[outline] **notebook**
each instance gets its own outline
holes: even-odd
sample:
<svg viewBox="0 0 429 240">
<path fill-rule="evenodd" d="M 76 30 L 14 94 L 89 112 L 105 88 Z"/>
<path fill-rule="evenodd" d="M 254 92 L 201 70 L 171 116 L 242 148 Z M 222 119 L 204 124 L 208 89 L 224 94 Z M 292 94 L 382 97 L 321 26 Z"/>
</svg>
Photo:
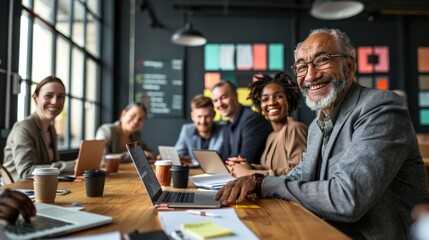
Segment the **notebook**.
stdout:
<svg viewBox="0 0 429 240">
<path fill-rule="evenodd" d="M 95 214 L 91 213 L 72 210 L 54 205 L 39 203 L 35 203 L 37 214 L 35 218 L 28 224 L 23 221 L 18 220 L 18 222 L 14 225 L 6 225 L 3 230 L 5 235 L 10 239 L 18 240 L 23 239 L 34 239 L 51 237 L 70 233 L 110 223 L 112 222 L 112 217 Z"/>
<path fill-rule="evenodd" d="M 205 173 L 200 175 L 190 176 L 189 178 L 193 183 L 196 187 L 213 190 L 217 190 L 221 188 L 225 185 L 230 181 L 235 179 L 235 177 L 231 176 L 228 170 L 220 156 L 217 151 L 213 150 L 193 149 L 193 153 L 198 162 L 199 162 L 200 166 Z"/>
<path fill-rule="evenodd" d="M 163 191 L 147 158 L 141 146 L 140 142 L 134 142 L 126 145 L 128 151 L 145 188 L 152 202 L 156 207 L 181 208 L 220 208 L 220 202 L 213 199 L 217 191 L 192 192 L 172 191 Z"/>
<path fill-rule="evenodd" d="M 223 173 L 221 174 L 229 173 L 229 172 L 224 162 L 216 150 L 212 150 L 196 149 L 192 149 L 193 153 L 197 161 L 199 162 L 200 166 L 205 173 L 212 174 L 218 174 Z"/>
</svg>

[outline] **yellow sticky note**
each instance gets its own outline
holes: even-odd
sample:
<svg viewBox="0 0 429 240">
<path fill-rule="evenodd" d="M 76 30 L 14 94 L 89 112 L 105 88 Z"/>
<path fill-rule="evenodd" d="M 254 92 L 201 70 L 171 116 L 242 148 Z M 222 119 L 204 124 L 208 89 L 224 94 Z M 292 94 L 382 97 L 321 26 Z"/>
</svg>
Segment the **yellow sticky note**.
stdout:
<svg viewBox="0 0 429 240">
<path fill-rule="evenodd" d="M 205 239 L 224 236 L 232 235 L 233 234 L 232 230 L 226 228 L 210 221 L 206 221 L 204 222 L 200 222 L 185 224 L 181 224 L 181 229 L 187 234 L 198 239 Z"/>
</svg>

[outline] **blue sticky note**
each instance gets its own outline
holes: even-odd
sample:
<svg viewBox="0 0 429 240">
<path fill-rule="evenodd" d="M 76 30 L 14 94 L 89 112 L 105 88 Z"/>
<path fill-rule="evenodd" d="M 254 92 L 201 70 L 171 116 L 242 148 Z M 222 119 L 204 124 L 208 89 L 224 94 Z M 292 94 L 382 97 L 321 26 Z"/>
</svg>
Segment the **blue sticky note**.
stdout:
<svg viewBox="0 0 429 240">
<path fill-rule="evenodd" d="M 284 68 L 284 48 L 283 44 L 269 44 L 269 70 L 283 70 Z"/>
<path fill-rule="evenodd" d="M 205 47 L 205 69 L 206 71 L 219 70 L 219 44 L 206 44 Z"/>
</svg>

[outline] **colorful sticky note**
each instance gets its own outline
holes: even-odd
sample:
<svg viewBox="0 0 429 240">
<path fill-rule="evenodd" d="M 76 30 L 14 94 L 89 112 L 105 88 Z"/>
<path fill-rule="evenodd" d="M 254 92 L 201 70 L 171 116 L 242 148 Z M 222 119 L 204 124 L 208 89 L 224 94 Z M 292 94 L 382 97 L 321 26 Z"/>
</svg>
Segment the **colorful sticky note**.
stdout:
<svg viewBox="0 0 429 240">
<path fill-rule="evenodd" d="M 238 98 L 239 102 L 244 105 L 246 106 L 250 106 L 252 105 L 252 101 L 249 99 L 246 98 L 249 96 L 250 91 L 246 88 L 238 88 L 237 90 Z"/>
<path fill-rule="evenodd" d="M 283 70 L 284 68 L 284 48 L 283 44 L 269 44 L 269 70 Z"/>
<path fill-rule="evenodd" d="M 419 89 L 422 90 L 429 90 L 429 75 L 420 75 L 419 78 Z"/>
<path fill-rule="evenodd" d="M 205 89 L 207 89 L 211 90 L 212 86 L 221 80 L 221 74 L 218 72 L 206 72 L 204 75 L 205 85 Z"/>
<path fill-rule="evenodd" d="M 389 70 L 389 48 L 386 46 L 377 46 L 379 47 L 374 47 L 374 54 L 378 56 L 378 62 L 374 67 L 375 72 L 388 72 Z"/>
<path fill-rule="evenodd" d="M 421 109 L 420 112 L 420 124 L 423 125 L 429 125 L 429 109 Z"/>
<path fill-rule="evenodd" d="M 418 50 L 418 72 L 429 72 L 429 47 L 419 47 Z"/>
<path fill-rule="evenodd" d="M 205 70 L 208 71 L 219 70 L 219 45 L 217 44 L 206 44 L 205 47 L 205 56 L 204 54 L 205 62 Z"/>
<path fill-rule="evenodd" d="M 221 70 L 235 70 L 234 58 L 235 50 L 235 46 L 232 44 L 221 44 L 220 47 L 220 52 L 219 65 Z"/>
<path fill-rule="evenodd" d="M 419 106 L 422 107 L 429 107 L 429 92 L 424 91 L 420 91 L 422 92 L 419 92 Z"/>
<path fill-rule="evenodd" d="M 369 63 L 368 58 L 368 56 L 372 55 L 372 47 L 358 47 L 358 69 L 359 73 L 372 73 L 373 71 L 373 65 Z"/>
<path fill-rule="evenodd" d="M 236 62 L 237 70 L 249 70 L 253 68 L 253 62 L 252 45 L 248 44 L 238 44 L 237 47 L 237 58 Z"/>
<path fill-rule="evenodd" d="M 378 76 L 376 79 L 376 81 L 377 89 L 382 90 L 388 90 L 389 88 L 389 81 L 387 76 Z"/>
<path fill-rule="evenodd" d="M 237 76 L 235 75 L 222 75 L 222 80 L 228 81 L 232 83 L 233 85 L 234 83 L 234 86 L 238 87 L 238 85 Z"/>
<path fill-rule="evenodd" d="M 266 70 L 267 68 L 267 45 L 265 44 L 254 44 L 253 47 L 253 62 L 254 64 L 253 69 L 256 70 Z"/>
</svg>

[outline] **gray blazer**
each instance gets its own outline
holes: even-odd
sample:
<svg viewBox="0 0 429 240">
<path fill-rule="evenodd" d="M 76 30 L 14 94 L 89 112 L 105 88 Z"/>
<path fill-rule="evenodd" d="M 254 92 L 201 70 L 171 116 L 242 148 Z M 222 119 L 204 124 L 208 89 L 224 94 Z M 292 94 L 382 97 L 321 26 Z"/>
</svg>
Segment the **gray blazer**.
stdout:
<svg viewBox="0 0 429 240">
<path fill-rule="evenodd" d="M 183 125 L 177 141 L 175 146 L 179 154 L 184 156 L 188 156 L 194 160 L 194 156 L 191 149 L 202 149 L 202 140 L 200 136 L 196 132 L 196 128 L 194 123 L 188 123 Z M 209 141 L 209 145 L 208 149 L 218 151 L 221 155 L 221 151 L 223 140 L 223 127 L 220 123 L 214 122 L 213 125 L 212 134 Z"/>
<path fill-rule="evenodd" d="M 117 121 L 113 123 L 107 123 L 102 125 L 97 129 L 95 139 L 105 140 L 105 144 L 104 155 L 113 153 L 116 154 L 122 154 L 122 162 L 131 162 L 131 158 L 127 152 L 121 152 L 120 140 L 121 132 L 120 122 Z M 139 132 L 135 132 L 130 135 L 130 142 L 139 141 L 143 149 L 143 150 L 147 151 L 152 152 L 149 146 L 144 142 L 140 130 Z"/>
<path fill-rule="evenodd" d="M 57 135 L 53 125 L 48 126 L 52 141 L 52 146 L 54 153 L 54 159 L 50 161 L 47 147 L 46 147 L 41 119 L 34 113 L 22 121 L 15 123 L 10 133 L 9 133 L 4 151 L 4 162 L 3 164 L 11 174 L 15 182 L 16 181 L 22 181 L 32 175 L 32 172 L 36 166 L 40 167 L 44 165 L 51 167 L 56 167 L 63 173 L 72 173 L 74 169 L 74 161 L 59 161 L 60 158 L 57 147 Z"/>
<path fill-rule="evenodd" d="M 407 110 L 398 96 L 390 91 L 380 91 L 366 88 L 354 83 L 342 104 L 322 161 L 320 176 L 321 180 L 316 179 L 316 167 L 322 143 L 322 131 L 314 120 L 310 126 L 308 134 L 307 150 L 300 164 L 284 177 L 267 177 L 263 183 L 262 195 L 277 197 L 297 202 L 320 217 L 325 219 L 333 225 L 354 239 L 409 239 L 409 228 L 411 224 L 411 217 L 410 212 L 413 206 L 425 200 L 429 200 L 429 196 L 425 170 L 419 150 L 415 133 Z"/>
</svg>

